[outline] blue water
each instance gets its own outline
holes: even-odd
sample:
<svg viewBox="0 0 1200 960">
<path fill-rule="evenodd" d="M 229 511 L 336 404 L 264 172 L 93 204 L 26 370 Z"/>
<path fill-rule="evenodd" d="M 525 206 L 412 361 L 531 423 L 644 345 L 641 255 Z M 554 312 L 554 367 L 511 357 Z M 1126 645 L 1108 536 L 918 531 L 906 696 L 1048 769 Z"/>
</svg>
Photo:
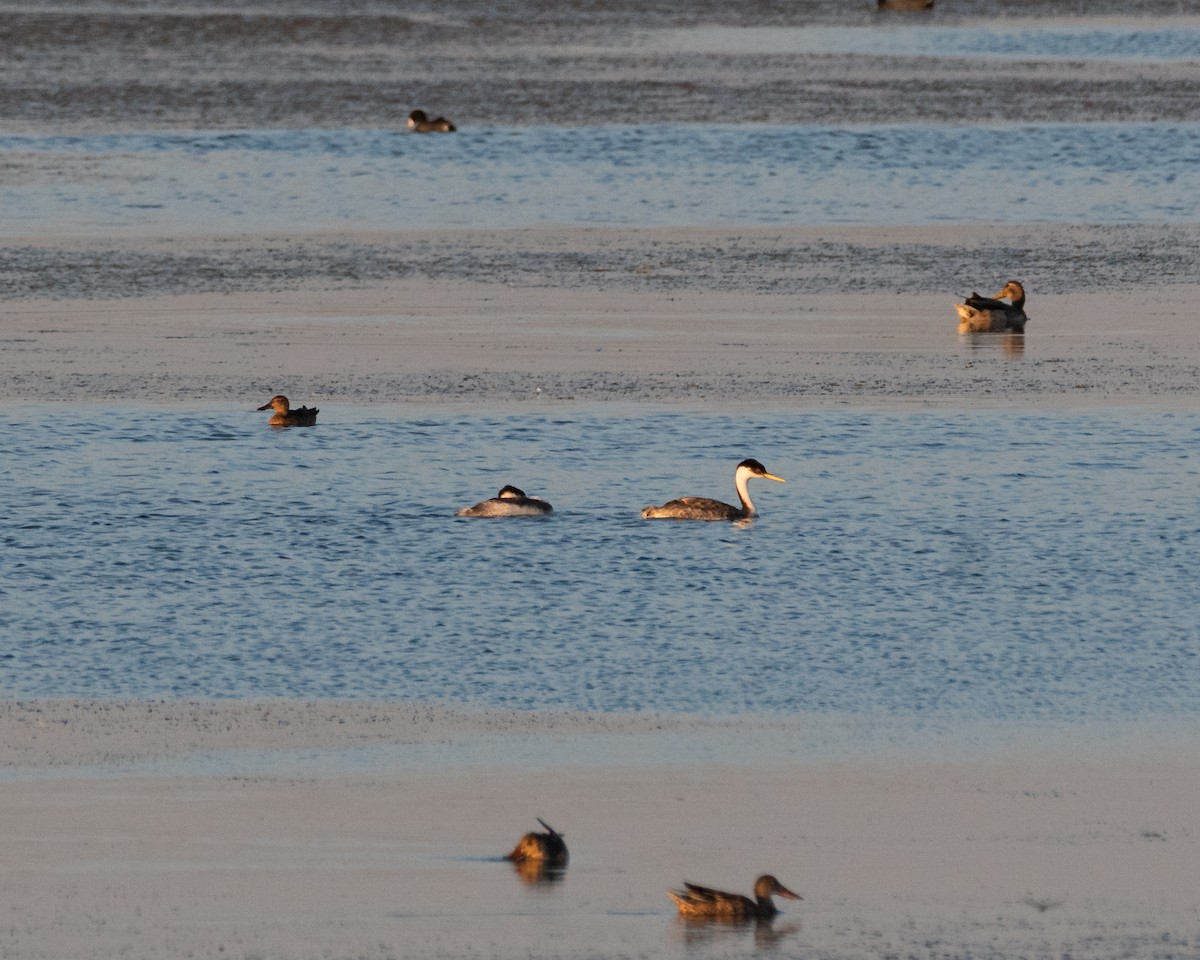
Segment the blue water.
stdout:
<svg viewBox="0 0 1200 960">
<path fill-rule="evenodd" d="M 70 137 L 0 136 L 0 163 L 25 172 L 0 190 L 6 228 L 13 236 L 127 232 L 160 235 L 445 227 L 508 228 L 548 223 L 657 226 L 882 224 L 1044 222 L 1133 223 L 1195 222 L 1200 216 L 1200 125 L 1153 123 L 972 127 L 925 125 L 836 127 L 748 125 L 476 129 L 445 137 L 422 137 L 392 130 L 290 130 L 184 134 L 162 133 Z"/>
<path fill-rule="evenodd" d="M 0 673 L 7 696 L 352 697 L 540 708 L 734 713 L 808 711 L 954 720 L 1116 721 L 1149 717 L 1200 718 L 1200 510 L 1200 418 L 1192 414 L 1137 410 L 1094 413 L 766 413 L 734 418 L 677 412 L 637 415 L 574 408 L 498 416 L 331 408 L 313 430 L 272 431 L 255 412 L 95 406 L 61 419 L 60 408 L 30 404 L 0 412 Z M 690 492 L 732 499 L 732 466 L 750 454 L 789 481 L 752 486 L 762 516 L 749 526 L 641 521 L 639 507 Z M 456 520 L 453 510 L 492 495 L 507 481 L 548 498 L 558 510 L 549 520 Z"/>
<path fill-rule="evenodd" d="M 635 39 L 635 44 L 647 49 L 718 54 L 839 54 L 905 57 L 965 58 L 973 62 L 994 60 L 1101 62 L 1110 61 L 1184 62 L 1200 60 L 1200 24 L 1195 17 L 1131 18 L 1126 20 L 1038 19 L 964 23 L 952 25 L 887 20 L 864 26 L 734 27 L 715 24 L 689 28 L 647 31 Z"/>
</svg>

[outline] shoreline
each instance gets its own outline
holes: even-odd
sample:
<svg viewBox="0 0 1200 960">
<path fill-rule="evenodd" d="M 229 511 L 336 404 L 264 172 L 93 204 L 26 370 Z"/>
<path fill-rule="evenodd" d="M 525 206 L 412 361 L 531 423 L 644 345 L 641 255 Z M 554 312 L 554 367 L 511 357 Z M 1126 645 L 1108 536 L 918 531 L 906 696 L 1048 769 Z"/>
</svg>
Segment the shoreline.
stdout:
<svg viewBox="0 0 1200 960">
<path fill-rule="evenodd" d="M 251 774 L 277 773 L 291 761 L 310 776 L 338 778 L 352 771 L 384 775 L 394 763 L 435 771 L 532 765 L 545 772 L 572 767 L 706 765 L 759 767 L 788 766 L 1005 763 L 1016 759 L 1049 764 L 1073 759 L 1082 762 L 1190 757 L 1200 762 L 1200 724 L 1168 717 L 1081 721 L 965 719 L 802 713 L 699 714 L 522 709 L 416 702 L 266 698 L 214 699 L 41 697 L 0 700 L 0 783 L 51 775 L 70 778 L 141 776 L 139 765 L 165 777 L 221 775 L 222 764 Z M 481 740 L 490 744 L 485 755 L 463 747 Z"/>
</svg>

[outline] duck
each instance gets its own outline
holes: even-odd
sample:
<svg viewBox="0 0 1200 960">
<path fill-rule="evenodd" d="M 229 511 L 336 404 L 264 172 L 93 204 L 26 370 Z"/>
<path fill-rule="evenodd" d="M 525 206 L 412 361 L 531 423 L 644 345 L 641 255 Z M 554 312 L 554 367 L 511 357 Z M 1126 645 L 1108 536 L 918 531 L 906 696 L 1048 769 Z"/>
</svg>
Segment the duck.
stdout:
<svg viewBox="0 0 1200 960">
<path fill-rule="evenodd" d="M 706 918 L 730 920 L 769 920 L 779 912 L 771 898 L 775 895 L 794 900 L 804 899 L 784 886 L 772 875 L 760 875 L 754 885 L 754 898 L 684 882 L 684 890 L 668 890 L 668 894 L 676 904 L 681 916 L 688 918 Z"/>
<path fill-rule="evenodd" d="M 716 521 L 745 521 L 757 516 L 757 511 L 748 494 L 747 485 L 749 479 L 762 478 L 784 483 L 784 478 L 769 473 L 760 461 L 754 459 L 747 459 L 736 465 L 734 483 L 741 505 L 737 507 L 711 498 L 689 496 L 672 500 L 660 506 L 649 506 L 640 511 L 643 519 L 670 519 Z"/>
<path fill-rule="evenodd" d="M 453 132 L 457 129 L 452 122 L 443 117 L 429 119 L 423 110 L 418 109 L 411 112 L 408 119 L 408 127 L 416 133 L 436 133 Z"/>
<path fill-rule="evenodd" d="M 999 332 L 1024 333 L 1028 318 L 1024 311 L 1026 296 L 1022 283 L 1010 279 L 995 298 L 986 298 L 974 293 L 962 303 L 954 305 L 960 319 L 958 333 Z M 1012 302 L 1003 302 L 1006 297 Z"/>
<path fill-rule="evenodd" d="M 268 421 L 269 426 L 277 427 L 310 426 L 315 425 L 318 408 L 301 407 L 297 409 L 291 409 L 288 398 L 282 395 L 276 395 L 256 410 L 261 411 L 274 409 L 274 414 Z"/>
<path fill-rule="evenodd" d="M 877 0 L 877 8 L 880 10 L 905 12 L 910 11 L 929 10 L 933 8 L 934 4 L 934 0 Z"/>
<path fill-rule="evenodd" d="M 507 484 L 501 489 L 496 497 L 483 501 L 472 506 L 458 510 L 454 516 L 467 517 L 506 517 L 547 516 L 554 512 L 551 504 L 540 497 L 528 497 L 522 489 Z"/>
<path fill-rule="evenodd" d="M 512 851 L 503 858 L 516 864 L 533 863 L 549 866 L 565 867 L 570 857 L 563 836 L 551 827 L 542 818 L 536 818 L 546 832 L 529 832 L 522 837 Z"/>
</svg>

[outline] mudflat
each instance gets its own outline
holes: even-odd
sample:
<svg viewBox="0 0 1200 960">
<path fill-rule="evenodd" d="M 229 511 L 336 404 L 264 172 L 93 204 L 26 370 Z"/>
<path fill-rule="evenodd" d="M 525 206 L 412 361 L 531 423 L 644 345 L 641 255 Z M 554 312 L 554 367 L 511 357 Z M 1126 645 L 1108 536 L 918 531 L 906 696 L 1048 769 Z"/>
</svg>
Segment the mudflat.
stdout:
<svg viewBox="0 0 1200 960">
<path fill-rule="evenodd" d="M 1191 227 L 1015 226 L 986 230 L 958 227 L 633 230 L 552 227 L 513 231 L 444 231 L 378 236 L 138 240 L 115 243 L 27 243 L 9 269 L 24 298 L 9 302 L 0 361 L 0 396 L 7 400 L 248 402 L 280 392 L 322 403 L 575 401 L 813 404 L 926 404 L 1194 402 L 1200 387 L 1200 346 L 1189 308 L 1198 290 L 1184 266 L 1200 249 L 1200 232 Z M 1040 250 L 1023 281 L 1029 293 L 1027 335 L 957 335 L 954 304 L 975 290 L 991 296 L 1010 278 L 1002 271 Z M 91 287 L 52 298 L 36 295 L 38 277 L 90 278 Z M 1162 254 L 1147 268 L 1144 251 L 1151 245 Z M 359 265 L 357 277 L 341 275 L 349 261 Z"/>
<path fill-rule="evenodd" d="M 1193 799 L 1200 784 L 1200 755 L 1187 736 L 1086 743 L 1064 739 L 986 750 L 975 758 L 940 756 L 937 743 L 876 757 L 819 758 L 798 748 L 822 721 L 797 717 L 769 720 L 469 711 L 401 704 L 270 701 L 258 703 L 46 701 L 6 705 L 0 713 L 5 866 L 0 885 L 8 910 L 3 955 L 21 957 L 569 956 L 672 956 L 693 947 L 715 956 L 741 956 L 767 947 L 784 956 L 859 956 L 934 951 L 951 956 L 1070 954 L 1085 957 L 1185 955 L 1195 943 L 1200 919 L 1191 887 L 1200 828 Z M 769 926 L 734 927 L 680 922 L 664 891 L 684 879 L 748 893 L 756 874 L 770 871 L 803 896 Z M 539 815 L 566 835 L 572 861 L 563 876 L 536 883 L 500 859 Z M 482 741 L 491 761 L 465 760 Z"/>
</svg>

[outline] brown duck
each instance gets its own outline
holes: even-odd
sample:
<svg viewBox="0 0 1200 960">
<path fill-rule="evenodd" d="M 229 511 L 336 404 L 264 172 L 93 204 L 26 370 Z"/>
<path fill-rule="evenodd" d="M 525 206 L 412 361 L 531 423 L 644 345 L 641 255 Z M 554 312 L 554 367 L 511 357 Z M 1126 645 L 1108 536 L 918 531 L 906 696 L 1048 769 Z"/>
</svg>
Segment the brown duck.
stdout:
<svg viewBox="0 0 1200 960">
<path fill-rule="evenodd" d="M 257 409 L 261 411 L 273 408 L 275 414 L 268 420 L 268 425 L 275 427 L 310 426 L 315 424 L 318 412 L 318 408 L 301 407 L 297 409 L 291 409 L 288 398 L 282 395 L 276 395 L 265 404 Z"/>
<path fill-rule="evenodd" d="M 566 866 L 569 855 L 563 836 L 538 817 L 538 822 L 545 828 L 545 833 L 531 832 L 524 835 L 505 859 L 515 863 L 540 863 L 549 866 Z"/>
<path fill-rule="evenodd" d="M 440 133 L 453 132 L 457 129 L 454 124 L 444 117 L 428 118 L 424 111 L 419 109 L 411 112 L 408 121 L 408 127 L 416 133 Z"/>
<path fill-rule="evenodd" d="M 963 303 L 955 305 L 960 321 L 958 327 L 958 333 L 999 332 L 1023 333 L 1028 319 L 1024 311 L 1026 296 L 1022 283 L 1011 279 L 994 298 L 982 297 L 976 292 Z M 1003 298 L 1009 298 L 1010 302 L 1005 302 Z"/>
<path fill-rule="evenodd" d="M 773 894 L 798 901 L 803 898 L 782 885 L 773 875 L 761 875 L 755 882 L 753 899 L 746 896 L 717 890 L 685 882 L 683 891 L 669 890 L 668 894 L 675 902 L 681 916 L 691 918 L 706 918 L 730 920 L 767 920 L 779 913 L 772 900 Z"/>
</svg>

